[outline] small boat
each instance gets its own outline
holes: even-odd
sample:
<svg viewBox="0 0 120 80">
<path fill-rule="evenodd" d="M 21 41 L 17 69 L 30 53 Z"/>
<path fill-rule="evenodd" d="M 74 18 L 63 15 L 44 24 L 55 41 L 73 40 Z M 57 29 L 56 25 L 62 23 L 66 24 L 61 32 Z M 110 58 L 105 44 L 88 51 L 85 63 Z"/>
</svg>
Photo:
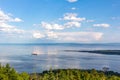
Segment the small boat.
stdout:
<svg viewBox="0 0 120 80">
<path fill-rule="evenodd" d="M 34 51 L 33 50 L 32 55 L 38 55 L 40 53 L 38 51 Z"/>
</svg>

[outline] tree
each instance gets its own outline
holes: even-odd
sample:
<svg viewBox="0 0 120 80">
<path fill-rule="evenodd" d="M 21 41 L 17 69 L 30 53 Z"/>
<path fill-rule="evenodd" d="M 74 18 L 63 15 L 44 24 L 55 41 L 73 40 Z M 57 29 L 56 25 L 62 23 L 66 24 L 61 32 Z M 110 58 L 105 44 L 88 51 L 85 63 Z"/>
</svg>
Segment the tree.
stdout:
<svg viewBox="0 0 120 80">
<path fill-rule="evenodd" d="M 21 78 L 22 76 L 23 80 L 29 80 L 30 77 L 28 73 L 24 72 L 23 71 L 20 75 Z"/>
</svg>

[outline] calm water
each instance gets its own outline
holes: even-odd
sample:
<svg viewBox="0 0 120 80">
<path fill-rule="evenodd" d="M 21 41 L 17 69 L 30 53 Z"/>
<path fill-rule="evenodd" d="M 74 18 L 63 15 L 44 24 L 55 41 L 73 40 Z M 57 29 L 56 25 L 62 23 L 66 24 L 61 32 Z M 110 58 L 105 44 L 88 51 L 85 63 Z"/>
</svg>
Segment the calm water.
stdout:
<svg viewBox="0 0 120 80">
<path fill-rule="evenodd" d="M 120 48 L 120 44 L 101 44 L 88 44 L 90 45 L 84 44 L 43 44 L 39 45 L 0 45 L 0 63 L 4 64 L 3 65 L 7 63 L 11 63 L 9 64 L 14 67 L 18 72 L 26 71 L 27 72 L 42 72 L 43 70 L 47 70 L 51 68 L 51 67 L 56 69 L 59 68 L 73 68 L 86 69 L 90 69 L 94 68 L 100 70 L 102 70 L 103 67 L 109 67 L 111 71 L 112 70 L 120 73 L 120 55 L 110 55 L 98 54 L 92 53 L 74 52 L 65 52 L 62 50 L 104 50 L 102 49 L 106 50 L 110 49 L 111 50 L 119 50 Z M 36 56 L 35 55 L 31 55 L 33 51 L 36 51 L 40 54 Z"/>
</svg>

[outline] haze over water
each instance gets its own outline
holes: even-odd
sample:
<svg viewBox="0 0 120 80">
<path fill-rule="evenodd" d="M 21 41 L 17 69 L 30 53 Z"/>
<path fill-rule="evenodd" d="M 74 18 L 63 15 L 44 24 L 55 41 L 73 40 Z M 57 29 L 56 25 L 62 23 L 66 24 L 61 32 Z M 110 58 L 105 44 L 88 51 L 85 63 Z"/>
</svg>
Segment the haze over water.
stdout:
<svg viewBox="0 0 120 80">
<path fill-rule="evenodd" d="M 47 70 L 51 68 L 55 69 L 62 68 L 70 68 L 87 69 L 92 69 L 94 68 L 98 70 L 102 70 L 103 67 L 109 67 L 111 71 L 112 70 L 120 73 L 120 56 L 118 55 L 113 55 L 97 54 L 93 53 L 77 52 L 66 52 L 63 50 L 119 50 L 120 46 L 120 44 L 57 44 L 53 43 L 55 44 L 38 44 L 40 45 L 34 44 L 23 44 L 5 45 L 0 45 L 0 61 L 3 65 L 4 64 L 8 63 L 13 67 L 19 72 L 25 71 L 28 72 L 41 72 L 45 70 Z M 32 55 L 32 52 L 34 52 L 36 51 L 39 53 L 36 57 L 36 55 Z"/>
</svg>

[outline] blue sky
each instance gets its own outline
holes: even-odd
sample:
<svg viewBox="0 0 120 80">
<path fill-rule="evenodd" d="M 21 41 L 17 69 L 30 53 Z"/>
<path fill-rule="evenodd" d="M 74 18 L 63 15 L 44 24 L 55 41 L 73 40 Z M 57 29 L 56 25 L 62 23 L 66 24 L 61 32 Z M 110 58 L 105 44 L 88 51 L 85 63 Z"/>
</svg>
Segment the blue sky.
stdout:
<svg viewBox="0 0 120 80">
<path fill-rule="evenodd" d="M 120 33 L 119 35 L 120 29 L 120 0 L 0 0 L 0 43 L 52 43 L 70 43 L 68 42 L 77 43 L 113 43 L 120 42 Z"/>
</svg>

